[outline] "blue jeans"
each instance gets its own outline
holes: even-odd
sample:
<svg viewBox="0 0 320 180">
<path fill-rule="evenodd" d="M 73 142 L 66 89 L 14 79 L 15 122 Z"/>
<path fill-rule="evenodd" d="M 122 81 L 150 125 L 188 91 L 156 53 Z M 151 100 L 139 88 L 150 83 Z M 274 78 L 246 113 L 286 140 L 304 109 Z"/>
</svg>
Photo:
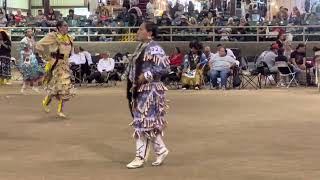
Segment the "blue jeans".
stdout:
<svg viewBox="0 0 320 180">
<path fill-rule="evenodd" d="M 211 81 L 213 87 L 217 87 L 217 79 L 220 75 L 221 81 L 221 86 L 223 87 L 227 87 L 227 80 L 230 74 L 230 69 L 224 69 L 222 70 L 211 70 L 209 74 Z"/>
</svg>

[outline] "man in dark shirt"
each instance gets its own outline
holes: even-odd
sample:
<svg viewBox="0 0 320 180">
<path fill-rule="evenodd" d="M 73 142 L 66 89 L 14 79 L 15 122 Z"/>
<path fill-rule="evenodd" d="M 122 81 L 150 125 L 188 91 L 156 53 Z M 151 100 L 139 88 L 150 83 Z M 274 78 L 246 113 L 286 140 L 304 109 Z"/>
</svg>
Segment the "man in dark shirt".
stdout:
<svg viewBox="0 0 320 180">
<path fill-rule="evenodd" d="M 306 72 L 306 81 L 307 85 L 313 85 L 312 81 L 311 83 L 312 70 L 306 71 L 312 67 L 308 67 L 308 69 L 307 70 L 306 57 L 306 48 L 305 44 L 299 44 L 294 52 L 291 53 L 290 59 L 290 63 L 293 67 L 295 71 L 299 72 L 304 71 L 302 72 Z"/>
<path fill-rule="evenodd" d="M 299 44 L 294 52 L 292 52 L 290 58 L 290 62 L 294 67 L 299 69 L 302 70 L 306 70 L 306 46 L 303 44 Z"/>
</svg>

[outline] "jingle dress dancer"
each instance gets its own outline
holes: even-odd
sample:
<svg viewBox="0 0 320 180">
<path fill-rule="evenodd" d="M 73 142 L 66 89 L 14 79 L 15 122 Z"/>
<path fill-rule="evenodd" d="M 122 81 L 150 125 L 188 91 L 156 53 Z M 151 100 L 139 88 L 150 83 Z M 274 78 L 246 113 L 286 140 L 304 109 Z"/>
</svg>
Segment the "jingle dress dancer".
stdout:
<svg viewBox="0 0 320 180">
<path fill-rule="evenodd" d="M 34 85 L 38 85 L 38 83 L 42 78 L 44 75 L 44 70 L 40 64 L 39 66 L 39 64 L 34 53 L 35 43 L 33 36 L 33 32 L 31 28 L 26 31 L 26 36 L 20 41 L 21 47 L 20 54 L 20 58 L 18 62 L 18 66 L 19 70 L 23 76 L 23 84 L 21 89 L 21 93 L 25 93 L 24 92 L 26 85 L 30 85 L 34 91 L 39 92 L 39 89 Z"/>
<path fill-rule="evenodd" d="M 9 35 L 4 30 L 0 30 L 0 85 L 8 85 L 10 84 L 9 81 L 11 78 L 11 41 Z"/>
<path fill-rule="evenodd" d="M 59 102 L 57 115 L 62 118 L 66 117 L 63 111 L 64 103 L 74 96 L 73 87 L 71 83 L 71 73 L 68 60 L 72 50 L 73 46 L 73 42 L 72 38 L 68 33 L 68 26 L 66 22 L 62 21 L 58 21 L 56 27 L 58 32 L 52 32 L 47 35 L 37 43 L 36 48 L 38 51 L 48 62 L 45 68 L 46 73 L 46 77 L 44 81 L 47 91 L 47 95 L 42 103 L 44 109 L 48 114 L 49 110 L 48 106 L 54 96 Z"/>
<path fill-rule="evenodd" d="M 160 166 L 169 152 L 162 139 L 163 131 L 167 124 L 164 118 L 165 112 L 167 108 L 165 94 L 167 89 L 161 81 L 161 77 L 169 72 L 169 60 L 164 51 L 152 38 L 156 36 L 157 26 L 151 22 L 145 22 L 140 27 L 137 33 L 137 39 L 140 43 L 134 53 L 128 67 L 128 98 L 131 103 L 130 106 L 133 118 L 133 122 L 131 124 L 135 130 L 133 135 L 136 142 L 136 157 L 131 163 L 127 164 L 127 168 L 132 169 L 142 167 L 147 160 L 150 147 L 152 144 L 156 157 L 156 161 L 151 164 L 154 166 Z"/>
</svg>

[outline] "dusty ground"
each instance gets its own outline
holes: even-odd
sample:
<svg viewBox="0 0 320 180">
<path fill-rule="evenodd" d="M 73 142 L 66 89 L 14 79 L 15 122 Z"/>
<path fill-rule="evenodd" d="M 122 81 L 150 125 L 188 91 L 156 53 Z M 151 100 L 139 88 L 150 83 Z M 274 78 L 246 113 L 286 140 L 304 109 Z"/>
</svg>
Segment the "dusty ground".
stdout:
<svg viewBox="0 0 320 180">
<path fill-rule="evenodd" d="M 15 86 L 0 88 L 0 108 L 1 118 L 0 137 L 0 180 L 118 180 L 122 179 L 157 180 L 181 180 L 191 179 L 202 180 L 206 179 L 223 180 L 318 180 L 320 176 L 320 145 L 319 141 L 320 133 L 320 94 L 314 89 L 295 89 L 289 90 L 279 89 L 251 91 L 244 90 L 226 91 L 169 91 L 168 96 L 170 100 L 171 109 L 167 117 L 169 121 L 169 127 L 166 132 L 165 140 L 171 152 L 165 164 L 157 168 L 151 167 L 149 161 L 145 168 L 134 170 L 128 170 L 124 167 L 134 156 L 134 143 L 131 138 L 132 130 L 128 125 L 130 120 L 123 88 L 81 88 L 78 92 L 78 96 L 67 104 L 66 112 L 71 117 L 67 120 L 60 120 L 55 118 L 55 111 L 48 115 L 42 113 L 40 103 L 42 96 L 38 95 L 18 95 L 19 89 Z"/>
</svg>

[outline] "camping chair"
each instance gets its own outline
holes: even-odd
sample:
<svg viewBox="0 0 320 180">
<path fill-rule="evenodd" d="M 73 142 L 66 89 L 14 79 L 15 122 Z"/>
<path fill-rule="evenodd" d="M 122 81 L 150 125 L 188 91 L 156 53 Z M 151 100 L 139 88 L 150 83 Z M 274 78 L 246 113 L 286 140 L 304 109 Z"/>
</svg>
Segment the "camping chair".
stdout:
<svg viewBox="0 0 320 180">
<path fill-rule="evenodd" d="M 164 84 L 170 88 L 172 88 L 179 89 L 181 85 L 181 69 L 180 71 L 179 67 L 172 66 L 171 68 L 170 66 L 170 72 L 166 75 L 163 77 Z"/>
<path fill-rule="evenodd" d="M 250 86 L 255 89 L 261 88 L 261 81 L 260 74 L 257 70 L 256 64 L 257 56 L 246 56 L 248 57 L 243 57 L 243 59 L 241 69 L 240 76 L 242 80 L 242 84 L 240 86 L 241 89 L 245 88 L 249 86 Z"/>
<path fill-rule="evenodd" d="M 261 65 L 260 63 L 256 66 L 258 66 L 257 69 L 260 75 L 260 80 L 261 80 L 261 76 L 265 77 L 264 78 L 264 82 L 265 82 L 264 86 L 266 87 L 267 85 L 268 80 L 272 86 L 272 81 L 274 81 L 276 86 L 277 82 L 277 74 L 279 73 L 275 72 L 271 72 L 268 66 L 265 62 L 261 61 Z M 260 88 L 261 86 L 261 81 L 260 82 Z"/>
<path fill-rule="evenodd" d="M 277 65 L 277 66 L 279 73 L 280 77 L 280 81 L 278 82 L 277 87 L 279 87 L 284 83 L 286 84 L 286 81 L 287 77 L 292 78 L 289 81 L 288 85 L 285 87 L 289 88 L 293 82 L 294 84 L 295 82 L 296 86 L 300 86 L 299 85 L 296 79 L 296 73 L 298 72 L 293 72 L 289 66 L 287 62 L 279 62 Z M 285 80 L 283 83 L 283 79 L 285 79 Z"/>
<path fill-rule="evenodd" d="M 78 81 L 80 87 L 82 84 L 83 78 L 82 80 L 81 69 L 81 65 L 72 64 L 70 68 L 72 70 L 72 74 L 71 78 L 74 83 L 76 84 Z"/>
</svg>

